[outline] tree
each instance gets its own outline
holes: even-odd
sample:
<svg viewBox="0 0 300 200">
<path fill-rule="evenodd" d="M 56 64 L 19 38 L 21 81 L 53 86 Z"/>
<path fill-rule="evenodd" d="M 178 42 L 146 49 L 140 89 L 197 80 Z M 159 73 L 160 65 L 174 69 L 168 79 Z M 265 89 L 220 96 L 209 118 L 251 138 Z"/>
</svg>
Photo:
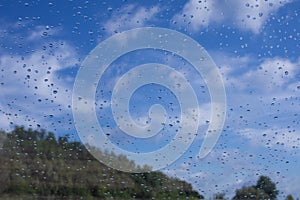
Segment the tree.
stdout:
<svg viewBox="0 0 300 200">
<path fill-rule="evenodd" d="M 214 194 L 214 198 L 212 199 L 217 200 L 225 200 L 226 198 L 224 193 L 216 193 L 218 194 Z"/>
<path fill-rule="evenodd" d="M 252 199 L 259 200 L 266 199 L 275 200 L 278 194 L 278 190 L 276 188 L 275 182 L 274 184 L 269 177 L 265 176 L 260 176 L 257 182 L 257 184 L 252 186 L 246 187 L 245 186 L 240 189 L 237 189 L 236 192 L 235 196 L 232 198 L 235 200 L 247 200 Z"/>
<path fill-rule="evenodd" d="M 268 195 L 271 200 L 277 199 L 276 198 L 279 192 L 276 188 L 275 182 L 274 184 L 269 177 L 265 176 L 260 176 L 259 180 L 257 181 L 256 188 L 257 190 L 261 190 Z"/>
<path fill-rule="evenodd" d="M 286 197 L 286 199 L 284 200 L 294 200 L 293 196 L 290 194 Z"/>
<path fill-rule="evenodd" d="M 240 189 L 237 189 L 236 192 L 235 197 L 234 195 L 233 200 L 244 200 L 257 199 L 257 191 L 254 186 L 246 187 L 245 186 Z"/>
</svg>

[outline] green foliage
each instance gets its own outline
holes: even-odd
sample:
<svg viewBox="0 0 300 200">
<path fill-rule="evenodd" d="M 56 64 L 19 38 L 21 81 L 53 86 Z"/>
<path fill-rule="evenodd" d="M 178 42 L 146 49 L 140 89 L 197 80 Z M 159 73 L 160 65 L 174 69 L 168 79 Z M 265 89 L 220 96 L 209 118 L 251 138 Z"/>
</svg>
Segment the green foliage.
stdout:
<svg viewBox="0 0 300 200">
<path fill-rule="evenodd" d="M 262 191 L 272 200 L 276 199 L 277 196 L 279 192 L 278 191 L 276 188 L 276 184 L 272 182 L 270 178 L 266 176 L 260 176 L 259 180 L 258 180 L 256 185 L 256 189 Z"/>
<path fill-rule="evenodd" d="M 216 200 L 225 200 L 226 199 L 225 194 L 226 193 L 217 193 L 216 195 L 215 193 L 213 199 Z"/>
<path fill-rule="evenodd" d="M 266 199 L 275 200 L 278 194 L 278 190 L 276 188 L 275 182 L 274 184 L 269 177 L 265 176 L 260 176 L 258 180 L 256 185 L 247 187 L 243 187 L 240 189 L 236 190 L 236 193 L 234 197 L 233 196 L 233 200 L 248 200 L 252 199 L 257 200 L 264 200 Z"/>
<path fill-rule="evenodd" d="M 242 199 L 240 200 L 246 199 L 244 200 L 251 199 L 257 199 L 256 197 L 257 193 L 256 189 L 252 186 L 248 187 L 243 187 L 240 189 L 236 190 L 236 193 L 234 197 L 233 196 L 233 200 L 238 200 Z"/>
<path fill-rule="evenodd" d="M 0 198 L 17 198 L 32 199 L 31 197 L 71 198 L 77 199 L 81 198 L 86 199 L 110 198 L 117 199 L 131 199 L 135 198 L 150 199 L 153 197 L 157 199 L 198 199 L 203 197 L 193 190 L 191 184 L 185 182 L 178 179 L 168 177 L 164 174 L 160 172 L 153 172 L 137 174 L 124 173 L 110 168 L 100 163 L 95 159 L 90 154 L 82 144 L 78 142 L 72 142 L 68 140 L 68 136 L 56 138 L 53 133 L 48 133 L 44 130 L 39 131 L 35 131 L 31 129 L 26 130 L 22 127 L 16 127 L 11 133 L 0 132 L 3 147 L 0 146 Z M 123 156 L 118 156 L 104 152 L 99 152 L 99 155 L 108 157 L 119 161 L 126 166 L 137 167 L 134 163 Z"/>
<path fill-rule="evenodd" d="M 286 199 L 284 200 L 294 200 L 293 196 L 290 194 L 286 197 Z"/>
<path fill-rule="evenodd" d="M 59 199 L 63 198 L 72 199 L 107 199 L 109 198 L 116 199 L 204 199 L 205 198 L 194 190 L 190 184 L 176 178 L 171 178 L 160 172 L 136 173 L 126 173 L 115 170 L 104 165 L 99 162 L 86 150 L 85 146 L 78 142 L 71 142 L 68 135 L 56 138 L 53 133 L 48 133 L 44 130 L 37 131 L 30 129 L 26 130 L 22 127 L 16 127 L 12 132 L 8 133 L 0 130 L 0 199 L 31 199 L 35 197 Z M 278 194 L 275 183 L 274 184 L 268 176 L 261 176 L 255 185 L 240 188 L 236 190 L 233 200 L 246 200 L 250 199 L 259 200 L 266 199 L 275 200 Z M 97 154 L 103 158 L 114 160 L 114 163 L 121 163 L 125 167 L 134 169 L 143 167 L 150 170 L 150 166 L 136 166 L 134 162 L 129 160 L 124 155 L 117 156 L 112 153 L 98 151 Z M 214 195 L 213 199 L 226 199 L 224 193 L 218 193 Z M 292 195 L 288 195 L 285 200 L 293 200 Z"/>
</svg>

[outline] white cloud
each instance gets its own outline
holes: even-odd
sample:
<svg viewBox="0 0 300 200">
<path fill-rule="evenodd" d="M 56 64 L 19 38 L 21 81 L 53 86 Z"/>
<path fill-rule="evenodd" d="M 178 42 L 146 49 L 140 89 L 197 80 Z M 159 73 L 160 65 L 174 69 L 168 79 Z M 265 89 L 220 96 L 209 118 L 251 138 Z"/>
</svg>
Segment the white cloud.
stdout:
<svg viewBox="0 0 300 200">
<path fill-rule="evenodd" d="M 252 61 L 257 59 L 248 56 L 237 58 L 231 58 L 227 56 L 218 56 L 227 63 L 220 63 L 223 61 L 218 61 L 222 67 L 220 69 L 223 76 L 224 82 L 229 89 L 233 87 L 235 88 L 235 92 L 247 91 L 252 90 L 262 94 L 270 94 L 277 95 L 285 97 L 292 94 L 292 90 L 297 90 L 297 82 L 296 78 L 298 73 L 300 72 L 299 68 L 300 64 L 299 60 L 295 62 L 288 59 L 278 57 L 270 58 L 260 61 L 260 63 L 255 63 Z"/>
<path fill-rule="evenodd" d="M 247 72 L 243 77 L 243 78 L 246 82 L 250 83 L 250 81 L 260 88 L 264 88 L 264 90 L 271 90 L 271 91 L 278 88 L 281 88 L 290 82 L 296 76 L 297 66 L 298 68 L 300 64 L 291 62 L 290 60 L 278 58 L 271 58 L 273 59 L 268 59 L 263 62 L 259 67 L 260 68 L 253 71 L 251 71 Z"/>
<path fill-rule="evenodd" d="M 292 0 L 274 0 L 264 1 L 250 0 L 246 2 L 245 1 L 233 0 L 233 1 L 237 6 L 235 10 L 237 11 L 235 14 L 235 19 L 241 29 L 250 30 L 255 33 L 258 34 L 266 21 L 269 17 L 270 13 L 276 13 L 280 7 L 281 7 L 290 2 L 292 2 Z"/>
<path fill-rule="evenodd" d="M 285 127 L 290 126 L 297 126 L 295 121 L 298 117 L 294 114 L 299 112 L 300 108 L 297 102 L 298 94 L 297 94 L 300 90 L 298 77 L 300 72 L 299 61 L 293 61 L 285 58 L 275 57 L 262 60 L 258 60 L 249 56 L 243 57 L 239 59 L 227 59 L 228 56 L 223 56 L 224 62 L 220 68 L 222 73 L 224 82 L 226 86 L 228 110 L 227 123 L 232 129 L 241 129 L 242 127 L 249 128 L 266 129 L 262 126 L 273 127 L 276 125 Z"/>
<path fill-rule="evenodd" d="M 263 130 L 259 129 L 252 129 L 250 128 L 239 131 L 239 134 L 249 139 L 250 139 L 250 141 L 253 145 L 257 145 L 274 148 L 278 149 L 279 148 L 283 148 L 287 150 L 295 150 L 300 147 L 300 132 L 294 131 L 290 129 L 274 127 L 269 129 Z"/>
<path fill-rule="evenodd" d="M 300 180 L 299 176 L 294 176 L 296 175 L 289 177 L 289 176 L 285 178 L 281 178 L 281 177 L 276 180 L 278 183 L 277 189 L 278 187 L 280 190 L 285 192 L 285 194 L 281 196 L 283 197 L 281 198 L 286 198 L 287 193 L 288 194 L 292 194 L 293 196 L 298 198 L 300 196 L 299 185 Z M 298 173 L 297 171 L 296 173 Z"/>
<path fill-rule="evenodd" d="M 193 31 L 198 31 L 199 29 L 207 27 L 210 23 L 215 22 L 221 21 L 221 16 L 219 15 L 214 15 L 219 12 L 217 6 L 217 2 L 209 0 L 205 0 L 200 3 L 196 0 L 190 0 L 184 7 L 182 11 L 174 16 L 173 19 L 176 23 L 185 27 L 189 27 L 190 26 Z"/>
<path fill-rule="evenodd" d="M 212 0 L 190 0 L 184 7 L 180 13 L 176 14 L 173 18 L 173 22 L 190 29 L 195 32 L 207 27 L 213 23 L 222 23 L 231 22 L 237 25 L 237 27 L 243 30 L 251 31 L 256 34 L 258 34 L 265 23 L 270 16 L 271 13 L 276 13 L 281 7 L 293 0 L 275 0 L 263 1 L 251 0 L 247 1 L 233 0 L 224 1 Z"/>
<path fill-rule="evenodd" d="M 154 19 L 156 15 L 159 11 L 159 7 L 155 6 L 150 8 L 140 7 L 139 6 L 130 4 L 125 6 L 119 10 L 117 10 L 112 13 L 112 17 L 104 23 L 104 27 L 109 34 L 112 34 L 116 32 L 121 32 L 121 31 L 145 26 L 148 22 Z"/>
<path fill-rule="evenodd" d="M 15 45 L 17 41 L 22 41 L 19 45 L 21 48 L 24 44 L 28 44 L 28 43 L 41 45 L 48 41 L 49 43 L 53 41 L 51 41 L 51 36 L 58 36 L 61 30 L 61 27 L 57 27 L 45 25 L 32 26 L 28 21 L 19 21 L 15 23 L 10 23 L 5 21 L 1 21 L 0 26 L 0 41 L 4 44 L 11 44 Z M 26 28 L 30 26 L 30 29 Z M 1 52 L 2 48 L 0 48 Z M 3 53 L 5 53 L 4 50 Z"/>
<path fill-rule="evenodd" d="M 25 38 L 30 41 L 39 40 L 43 38 L 41 37 L 50 36 L 57 35 L 59 32 L 60 31 L 56 28 L 48 26 L 37 26 L 35 27 L 29 32 L 27 37 Z"/>
<path fill-rule="evenodd" d="M 1 113 L 3 121 L 1 127 L 8 130 L 11 122 L 15 125 L 35 126 L 38 124 L 49 130 L 53 130 L 53 122 L 48 118 L 63 117 L 59 120 L 65 120 L 64 125 L 67 126 L 69 118 L 68 115 L 70 112 L 72 86 L 70 80 L 61 74 L 61 70 L 76 66 L 77 62 L 77 56 L 73 47 L 64 41 L 58 42 L 52 42 L 53 47 L 50 54 L 48 50 L 39 50 L 33 51 L 22 56 L 12 56 L 4 51 L 0 57 L 0 67 L 3 85 L 1 85 L 2 99 Z M 39 34 L 34 33 L 41 28 L 37 26 L 32 33 L 28 32 L 28 36 L 24 40 L 35 43 L 41 42 Z"/>
<path fill-rule="evenodd" d="M 181 163 L 180 165 L 176 165 L 176 168 L 172 169 L 174 168 L 167 168 L 162 171 L 169 176 L 173 177 L 182 178 L 186 178 L 185 174 L 186 175 L 187 174 L 189 167 L 188 163 Z"/>
<path fill-rule="evenodd" d="M 2 55 L 0 58 L 0 63 L 3 70 L 4 68 L 5 78 L 5 86 L 2 91 L 4 91 L 5 95 L 12 95 L 21 96 L 21 94 L 30 96 L 33 94 L 42 98 L 47 98 L 51 94 L 56 93 L 55 90 L 57 91 L 55 102 L 65 105 L 66 101 L 65 102 L 66 95 L 62 93 L 67 89 L 65 80 L 60 79 L 60 78 L 56 73 L 60 70 L 66 68 L 75 66 L 77 62 L 75 53 L 71 46 L 67 44 L 63 45 L 58 44 L 58 48 L 54 51 L 54 55 L 50 55 L 42 51 L 36 51 L 31 54 L 27 56 L 22 57 L 21 59 L 9 56 L 10 55 Z"/>
<path fill-rule="evenodd" d="M 59 29 L 53 27 L 40 25 L 33 27 L 29 30 L 26 28 L 28 23 L 24 21 L 15 23 L 8 23 L 3 21 L 0 26 L 0 40 L 3 44 L 15 46 L 18 39 L 22 40 L 21 44 L 32 46 L 31 52 L 17 52 L 12 56 L 5 48 L 1 48 L 0 62 L 1 80 L 0 91 L 1 89 L 1 122 L 0 127 L 9 131 L 15 125 L 23 125 L 27 127 L 35 127 L 38 125 L 51 131 L 56 128 L 53 122 L 50 118 L 60 117 L 60 121 L 55 121 L 62 127 L 68 124 L 69 120 L 69 113 L 71 103 L 70 99 L 71 93 L 70 79 L 64 79 L 66 76 L 61 77 L 59 71 L 73 66 L 77 63 L 76 54 L 73 47 L 64 41 L 57 42 L 47 36 L 59 35 Z M 46 43 L 50 45 L 44 50 L 40 50 L 42 45 Z M 59 122 L 64 120 L 64 123 Z"/>
</svg>

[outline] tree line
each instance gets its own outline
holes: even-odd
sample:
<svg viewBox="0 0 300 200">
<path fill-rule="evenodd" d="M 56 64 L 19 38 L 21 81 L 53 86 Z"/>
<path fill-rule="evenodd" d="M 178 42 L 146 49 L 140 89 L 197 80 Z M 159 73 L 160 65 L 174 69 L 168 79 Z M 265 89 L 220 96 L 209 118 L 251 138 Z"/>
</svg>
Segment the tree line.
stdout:
<svg viewBox="0 0 300 200">
<path fill-rule="evenodd" d="M 160 172 L 138 173 L 128 173 L 117 171 L 102 164 L 92 156 L 80 142 L 73 141 L 69 141 L 68 136 L 55 138 L 55 134 L 41 130 L 26 129 L 23 127 L 16 127 L 11 133 L 0 132 L 0 199 L 5 198 L 9 198 L 14 199 L 18 197 L 31 199 L 32 197 L 41 198 L 52 198 L 56 199 L 60 198 L 89 199 L 149 199 L 153 197 L 157 199 L 164 199 L 168 198 L 175 199 L 199 199 L 204 197 L 194 190 L 193 191 L 192 185 L 176 178 L 171 178 Z M 104 152 L 98 152 L 105 156 L 109 156 L 125 165 L 136 167 L 133 162 L 128 160 L 123 156 L 118 156 Z"/>
<path fill-rule="evenodd" d="M 13 199 L 20 197 L 29 199 L 36 198 L 56 199 L 60 198 L 107 199 L 111 198 L 116 199 L 204 199 L 204 196 L 193 189 L 191 184 L 177 178 L 169 177 L 161 172 L 133 173 L 128 173 L 117 171 L 102 164 L 93 157 L 80 142 L 74 141 L 70 141 L 68 135 L 56 138 L 54 133 L 38 130 L 26 129 L 23 127 L 16 127 L 10 132 L 0 131 L 0 198 Z M 268 176 L 261 176 L 255 185 L 240 188 L 236 190 L 233 200 L 244 200 L 253 199 L 258 200 L 267 199 L 276 200 L 279 193 L 275 185 Z M 148 166 L 135 166 L 134 162 L 129 160 L 123 156 L 117 156 L 111 153 L 98 151 L 101 156 L 108 156 L 116 162 L 120 162 L 125 165 L 133 168 L 144 167 L 148 169 Z M 229 199 L 222 193 L 218 193 L 214 195 L 213 199 Z M 293 195 L 288 195 L 285 200 L 294 200 Z"/>
</svg>

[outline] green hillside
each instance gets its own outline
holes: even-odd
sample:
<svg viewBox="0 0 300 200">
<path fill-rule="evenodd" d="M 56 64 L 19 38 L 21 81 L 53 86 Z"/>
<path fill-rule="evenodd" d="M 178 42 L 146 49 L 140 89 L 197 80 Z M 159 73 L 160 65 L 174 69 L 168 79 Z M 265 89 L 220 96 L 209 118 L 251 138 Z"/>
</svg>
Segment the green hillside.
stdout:
<svg viewBox="0 0 300 200">
<path fill-rule="evenodd" d="M 49 199 L 152 199 L 198 199 L 203 197 L 193 190 L 192 185 L 179 179 L 171 178 L 160 172 L 153 172 L 137 174 L 120 172 L 107 167 L 92 157 L 81 143 L 69 141 L 68 136 L 56 138 L 54 134 L 41 130 L 24 129 L 23 127 L 16 127 L 12 132 L 8 133 L 4 132 L 0 132 L 0 199 L 30 199 L 34 198 L 38 199 L 42 198 Z M 133 162 L 121 156 L 115 156 L 104 152 L 100 152 L 104 156 L 111 156 L 117 160 L 121 160 L 124 164 L 136 167 Z"/>
</svg>

